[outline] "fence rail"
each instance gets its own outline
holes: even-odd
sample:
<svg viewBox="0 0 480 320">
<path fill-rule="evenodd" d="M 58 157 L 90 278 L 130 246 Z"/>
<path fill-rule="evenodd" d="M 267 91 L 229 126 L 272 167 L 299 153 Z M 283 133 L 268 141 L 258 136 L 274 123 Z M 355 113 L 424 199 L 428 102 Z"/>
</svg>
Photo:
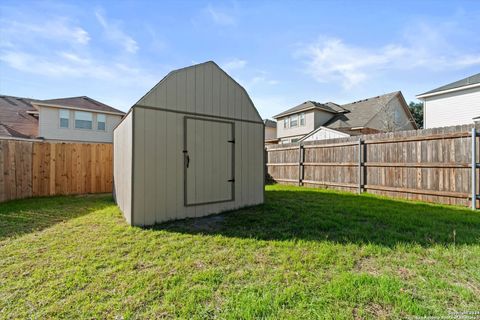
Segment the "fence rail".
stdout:
<svg viewBox="0 0 480 320">
<path fill-rule="evenodd" d="M 112 154 L 113 144 L 45 142 L 7 139 L 0 139 L 0 202 L 4 201 L 35 196 L 61 195 L 112 192 L 113 170 L 113 158 Z"/>
<path fill-rule="evenodd" d="M 346 138 L 282 145 L 270 146 L 266 149 L 267 171 L 271 179 L 280 183 L 314 187 L 321 187 L 360 192 L 366 192 L 395 197 L 432 202 L 467 206 L 472 204 L 477 208 L 477 202 L 472 202 L 472 191 L 478 190 L 478 165 L 472 165 L 478 158 L 479 148 L 472 149 L 472 139 L 478 144 L 478 137 L 471 138 L 473 125 L 460 126 L 380 134 L 366 135 Z M 472 190 L 472 181 L 476 181 L 475 186 Z"/>
</svg>

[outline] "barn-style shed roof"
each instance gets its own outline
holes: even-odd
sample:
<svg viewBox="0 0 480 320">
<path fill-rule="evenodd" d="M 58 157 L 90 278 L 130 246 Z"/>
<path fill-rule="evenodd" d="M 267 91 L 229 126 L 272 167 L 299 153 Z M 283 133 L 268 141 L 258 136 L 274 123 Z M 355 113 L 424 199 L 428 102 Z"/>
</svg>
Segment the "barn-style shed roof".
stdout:
<svg viewBox="0 0 480 320">
<path fill-rule="evenodd" d="M 213 116 L 253 122 L 264 123 L 248 94 L 244 88 L 213 61 L 208 61 L 202 63 L 175 70 L 170 72 L 137 102 L 133 107 L 145 107 L 196 115 Z"/>
</svg>

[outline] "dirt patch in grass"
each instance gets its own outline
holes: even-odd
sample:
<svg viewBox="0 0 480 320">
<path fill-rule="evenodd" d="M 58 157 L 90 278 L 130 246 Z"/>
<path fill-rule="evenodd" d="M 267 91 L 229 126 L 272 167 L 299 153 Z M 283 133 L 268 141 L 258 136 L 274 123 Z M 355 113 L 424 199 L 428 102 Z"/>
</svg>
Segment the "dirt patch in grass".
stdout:
<svg viewBox="0 0 480 320">
<path fill-rule="evenodd" d="M 354 267 L 354 271 L 357 272 L 366 273 L 370 275 L 377 276 L 380 274 L 379 268 L 375 258 L 370 256 L 366 256 L 368 257 L 363 257 L 356 262 Z"/>
<path fill-rule="evenodd" d="M 212 215 L 214 216 L 209 216 L 198 219 L 195 220 L 195 221 L 192 225 L 194 229 L 202 231 L 208 231 L 210 232 L 215 231 L 221 228 L 225 219 L 225 216 L 221 215 Z"/>
<path fill-rule="evenodd" d="M 373 318 L 374 319 L 390 319 L 392 308 L 389 306 L 382 305 L 375 303 L 368 303 L 365 307 L 361 308 L 359 306 L 355 306 L 352 311 L 352 316 L 354 320 L 361 320 Z M 362 312 L 364 315 L 366 312 L 366 315 L 362 316 Z M 363 312 L 360 310 L 363 309 Z"/>
</svg>

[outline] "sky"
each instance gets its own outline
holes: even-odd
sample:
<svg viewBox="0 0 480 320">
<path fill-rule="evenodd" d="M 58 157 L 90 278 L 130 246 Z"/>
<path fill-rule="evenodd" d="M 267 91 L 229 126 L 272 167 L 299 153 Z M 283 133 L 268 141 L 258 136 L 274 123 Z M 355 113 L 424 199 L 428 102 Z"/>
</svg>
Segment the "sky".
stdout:
<svg viewBox="0 0 480 320">
<path fill-rule="evenodd" d="M 215 61 L 247 90 L 262 117 L 269 118 L 286 109 L 307 101 L 346 103 L 394 91 L 401 90 L 407 101 L 416 101 L 415 95 L 480 72 L 480 1 L 205 1 L 61 1 L 17 1 L 1 0 L 0 5 L 0 94 L 43 99 L 85 95 L 126 111 L 171 70 L 210 60 Z"/>
</svg>

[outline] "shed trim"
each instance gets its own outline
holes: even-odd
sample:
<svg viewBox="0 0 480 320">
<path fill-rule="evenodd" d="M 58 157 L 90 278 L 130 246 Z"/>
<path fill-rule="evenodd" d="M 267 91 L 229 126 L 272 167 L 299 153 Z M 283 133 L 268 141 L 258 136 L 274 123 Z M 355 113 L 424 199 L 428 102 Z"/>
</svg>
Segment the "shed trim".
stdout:
<svg viewBox="0 0 480 320">
<path fill-rule="evenodd" d="M 133 107 L 133 109 L 137 108 L 141 108 L 160 111 L 169 112 L 194 116 L 205 117 L 227 120 L 245 122 L 260 124 L 264 125 L 263 121 L 256 121 L 252 120 L 235 118 L 208 114 L 192 112 L 186 111 L 174 110 L 158 107 L 152 107 L 138 104 Z"/>
<path fill-rule="evenodd" d="M 135 174 L 134 176 L 135 166 L 135 158 L 134 154 L 135 150 L 135 113 L 133 109 L 133 107 L 128 113 L 132 112 L 132 149 L 131 170 L 131 193 L 130 214 L 130 224 L 135 226 L 134 221 L 134 204 L 135 200 L 134 193 L 134 181 Z"/>
</svg>

